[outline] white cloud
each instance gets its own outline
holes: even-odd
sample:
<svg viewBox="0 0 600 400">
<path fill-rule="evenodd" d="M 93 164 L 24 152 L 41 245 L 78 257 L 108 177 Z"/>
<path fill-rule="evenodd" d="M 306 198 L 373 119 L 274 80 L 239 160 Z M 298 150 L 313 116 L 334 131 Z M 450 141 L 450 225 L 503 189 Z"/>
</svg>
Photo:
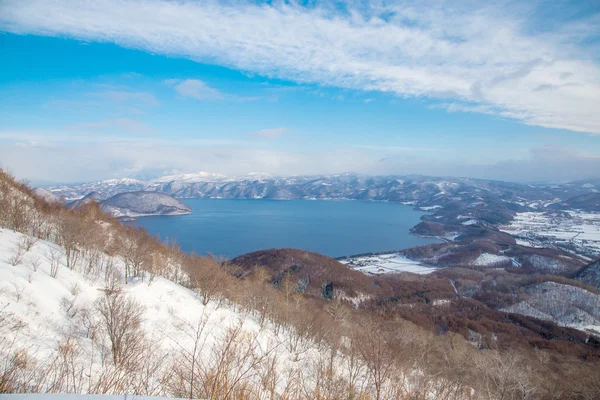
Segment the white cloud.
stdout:
<svg viewBox="0 0 600 400">
<path fill-rule="evenodd" d="M 514 157 L 503 161 L 476 162 L 462 159 L 458 156 L 448 159 L 443 150 L 424 148 L 374 146 L 321 148 L 317 150 L 283 150 L 267 147 L 264 141 L 199 140 L 157 139 L 140 136 L 117 137 L 89 135 L 71 136 L 48 132 L 36 133 L 0 131 L 0 168 L 7 168 L 20 179 L 28 179 L 35 182 L 78 182 L 130 176 L 149 176 L 172 171 L 188 172 L 209 171 L 233 176 L 259 171 L 273 175 L 303 175 L 353 172 L 380 175 L 393 174 L 397 175 L 418 174 L 437 176 L 469 176 L 475 178 L 496 179 L 514 181 L 565 181 L 600 177 L 600 156 L 570 149 L 566 146 L 542 146 L 532 149 L 521 158 Z M 450 148 L 445 153 L 453 153 Z M 64 167 L 68 159 L 68 168 Z"/>
<path fill-rule="evenodd" d="M 109 129 L 111 130 L 116 129 L 127 133 L 136 134 L 145 134 L 154 132 L 154 129 L 147 125 L 144 121 L 128 118 L 108 118 L 100 121 L 81 123 L 67 126 L 67 128 L 80 131 L 96 130 L 100 129 L 105 130 Z"/>
<path fill-rule="evenodd" d="M 200 100 L 220 100 L 225 97 L 222 93 L 215 89 L 210 87 L 204 82 L 200 80 L 194 79 L 176 80 L 178 79 L 169 79 L 164 82 L 169 85 L 172 85 L 179 94 L 184 97 L 191 97 Z"/>
<path fill-rule="evenodd" d="M 347 3 L 345 8 L 327 4 L 315 7 L 303 7 L 294 3 L 254 4 L 234 0 L 224 3 L 210 1 L 110 0 L 99 2 L 21 0 L 0 3 L 0 29 L 10 32 L 72 37 L 86 40 L 103 41 L 171 56 L 183 56 L 197 61 L 215 63 L 267 76 L 345 88 L 390 92 L 404 97 L 421 96 L 452 101 L 453 109 L 495 114 L 533 125 L 600 134 L 600 67 L 584 44 L 592 37 L 598 37 L 598 15 L 566 23 L 556 19 L 545 24 L 535 20 L 539 7 L 550 6 L 540 2 L 504 2 L 494 6 L 467 1 L 395 2 Z M 195 79 L 173 83 L 182 95 L 205 99 L 219 98 L 220 93 Z M 531 28 L 534 23 L 544 28 Z"/>
<path fill-rule="evenodd" d="M 259 130 L 251 133 L 249 134 L 253 136 L 258 136 L 263 138 L 270 139 L 276 138 L 280 136 L 284 133 L 288 131 L 289 129 L 285 127 L 279 127 L 281 128 L 276 128 Z"/>
</svg>

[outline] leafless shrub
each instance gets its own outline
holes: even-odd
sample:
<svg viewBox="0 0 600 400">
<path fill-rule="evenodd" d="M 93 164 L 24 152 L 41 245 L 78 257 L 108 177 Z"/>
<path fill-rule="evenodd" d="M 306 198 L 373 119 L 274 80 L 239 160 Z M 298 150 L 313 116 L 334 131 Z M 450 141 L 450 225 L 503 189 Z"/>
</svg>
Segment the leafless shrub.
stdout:
<svg viewBox="0 0 600 400">
<path fill-rule="evenodd" d="M 22 245 L 26 252 L 29 252 L 38 241 L 39 240 L 35 237 L 27 235 L 25 235 L 21 237 L 21 241 Z"/>
<path fill-rule="evenodd" d="M 192 256 L 185 259 L 185 268 L 188 274 L 190 282 L 189 285 L 196 290 L 202 304 L 206 306 L 211 300 L 215 300 L 222 295 L 222 290 L 225 282 L 230 278 L 217 262 L 210 258 L 204 257 L 198 257 Z"/>
<path fill-rule="evenodd" d="M 79 307 L 78 313 L 75 315 L 81 327 L 84 328 L 85 336 L 87 338 L 95 339 L 97 331 L 99 327 L 99 322 L 95 314 L 95 310 L 86 306 Z"/>
<path fill-rule="evenodd" d="M 25 287 L 20 284 L 16 282 L 12 282 L 12 287 L 13 285 L 15 299 L 17 303 L 19 303 L 23 297 L 23 295 L 25 291 Z"/>
<path fill-rule="evenodd" d="M 175 340 L 176 345 L 179 347 L 180 351 L 176 358 L 176 362 L 174 370 L 173 390 L 179 395 L 192 399 L 198 397 L 198 385 L 200 370 L 202 352 L 208 339 L 207 324 L 209 316 L 203 313 L 195 324 L 185 320 L 178 319 L 174 325 L 183 335 L 189 339 L 192 344 L 192 347 L 187 347 Z"/>
<path fill-rule="evenodd" d="M 145 308 L 120 290 L 112 292 L 107 290 L 95 303 L 95 308 L 99 314 L 102 322 L 102 327 L 109 338 L 112 357 L 114 365 L 123 365 L 129 362 L 138 355 L 143 337 L 143 332 L 140 326 Z"/>
<path fill-rule="evenodd" d="M 22 263 L 23 259 L 23 257 L 26 251 L 24 243 L 21 241 L 13 248 L 13 252 L 9 259 L 8 258 L 8 263 L 13 266 L 16 266 Z"/>
<path fill-rule="evenodd" d="M 14 352 L 9 351 L 4 352 L 0 367 L 0 393 L 12 393 L 35 392 L 35 387 L 34 383 L 37 379 L 37 369 L 35 363 L 26 350 L 22 349 Z"/>
<path fill-rule="evenodd" d="M 478 389 L 484 397 L 491 399 L 528 399 L 535 398 L 537 389 L 531 381 L 529 368 L 524 358 L 516 351 L 510 351 L 504 354 L 496 350 L 488 350 L 477 355 L 474 360 L 474 365 L 479 372 Z"/>
<path fill-rule="evenodd" d="M 95 230 L 95 224 L 93 220 L 87 219 L 84 215 L 73 212 L 70 210 L 63 210 L 58 217 L 58 241 L 65 250 L 66 264 L 67 268 L 72 269 L 76 267 L 82 252 L 90 243 L 92 237 L 96 237 Z"/>
<path fill-rule="evenodd" d="M 152 253 L 157 244 L 155 242 L 150 236 L 139 231 L 135 230 L 136 231 L 130 231 L 128 236 L 124 238 L 121 244 L 121 252 L 125 265 L 125 283 L 127 283 L 129 277 L 143 277 L 142 273 L 143 269 L 152 269 L 151 265 L 153 261 Z"/>
<path fill-rule="evenodd" d="M 38 272 L 37 271 L 41 264 L 41 260 L 39 256 L 37 255 L 33 255 L 29 257 L 29 263 L 34 272 Z"/>
<path fill-rule="evenodd" d="M 58 274 L 62 258 L 62 254 L 57 248 L 50 246 L 45 253 L 45 257 L 50 264 L 50 277 L 56 278 Z"/>
<path fill-rule="evenodd" d="M 116 292 L 121 290 L 122 284 L 122 275 L 119 270 L 110 259 L 106 265 L 104 273 L 104 282 L 106 289 L 107 293 Z"/>
<path fill-rule="evenodd" d="M 397 364 L 400 360 L 402 355 L 402 341 L 393 334 L 394 331 L 380 321 L 369 318 L 364 321 L 363 326 L 355 334 L 356 339 L 355 343 L 364 363 L 370 379 L 374 388 L 375 399 L 378 400 L 389 398 L 386 392 L 386 385 L 394 376 L 399 374 Z"/>
<path fill-rule="evenodd" d="M 58 342 L 54 358 L 47 369 L 48 386 L 46 391 L 57 393 L 82 393 L 85 386 L 87 369 L 86 362 L 82 359 L 83 351 L 76 338 L 69 336 Z"/>
<path fill-rule="evenodd" d="M 71 298 L 65 296 L 61 298 L 59 303 L 61 308 L 69 318 L 74 318 L 77 313 L 78 309 L 75 307 L 76 298 L 75 297 L 71 297 Z"/>
</svg>

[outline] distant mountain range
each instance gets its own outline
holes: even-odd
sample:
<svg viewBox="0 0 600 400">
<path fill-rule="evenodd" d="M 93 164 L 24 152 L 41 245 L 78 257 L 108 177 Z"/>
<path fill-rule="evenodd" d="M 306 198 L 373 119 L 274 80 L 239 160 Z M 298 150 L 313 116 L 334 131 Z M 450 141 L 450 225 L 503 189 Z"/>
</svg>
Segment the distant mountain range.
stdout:
<svg viewBox="0 0 600 400">
<path fill-rule="evenodd" d="M 465 178 L 451 178 L 416 176 L 371 176 L 355 174 L 345 174 L 314 176 L 274 177 L 255 174 L 239 177 L 228 177 L 218 174 L 202 172 L 193 174 L 170 175 L 147 181 L 126 178 L 47 188 L 51 193 L 69 200 L 80 199 L 94 191 L 100 199 L 106 199 L 119 193 L 138 191 L 154 191 L 168 194 L 177 198 L 255 198 L 288 200 L 297 199 L 346 199 L 387 201 L 413 204 L 422 207 L 443 206 L 457 201 L 474 203 L 489 201 L 508 203 L 524 209 L 535 208 L 565 201 L 573 197 L 589 193 L 600 192 L 600 182 L 578 182 L 566 184 L 525 184 Z"/>
</svg>

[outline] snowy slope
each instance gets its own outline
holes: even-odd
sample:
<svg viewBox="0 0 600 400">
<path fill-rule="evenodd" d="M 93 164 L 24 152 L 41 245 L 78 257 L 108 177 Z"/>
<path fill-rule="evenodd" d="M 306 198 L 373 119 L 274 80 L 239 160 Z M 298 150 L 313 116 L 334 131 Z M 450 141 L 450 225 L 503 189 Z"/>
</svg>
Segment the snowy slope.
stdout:
<svg viewBox="0 0 600 400">
<path fill-rule="evenodd" d="M 46 241 L 38 241 L 27 251 L 18 252 L 29 237 L 6 229 L 0 229 L 0 352 L 0 363 L 7 363 L 15 352 L 26 351 L 29 358 L 39 360 L 38 370 L 31 372 L 40 381 L 38 390 L 84 393 L 102 391 L 102 379 L 118 374 L 122 387 L 108 392 L 140 392 L 153 395 L 172 395 L 167 386 L 154 377 L 166 375 L 175 368 L 182 354 L 189 354 L 196 348 L 200 365 L 209 370 L 221 362 L 225 346 L 235 333 L 235 352 L 227 356 L 234 358 L 228 374 L 258 388 L 268 371 L 273 371 L 272 389 L 279 393 L 302 376 L 303 384 L 311 382 L 311 374 L 327 351 L 321 345 L 293 336 L 293 328 L 283 328 L 260 318 L 257 314 L 245 311 L 223 299 L 211 300 L 205 307 L 197 293 L 163 278 L 146 275 L 143 280 L 133 280 L 120 287 L 125 296 L 143 305 L 142 320 L 143 340 L 152 344 L 143 357 L 148 369 L 154 368 L 152 378 L 137 375 L 125 376 L 111 365 L 109 342 L 103 337 L 101 320 L 95 308 L 95 301 L 103 297 L 107 288 L 114 285 L 114 275 L 121 281 L 123 265 L 119 259 L 104 256 L 99 262 L 112 272 L 85 273 L 88 263 L 85 259 L 73 271 L 65 267 L 64 249 Z M 59 387 L 51 385 L 54 373 L 61 370 L 64 347 L 77 349 L 72 353 L 73 372 L 80 371 L 80 379 Z M 53 263 L 60 266 L 55 278 L 51 268 Z M 138 386 L 147 379 L 149 388 Z M 14 254 L 22 254 L 18 261 Z"/>
<path fill-rule="evenodd" d="M 530 287 L 526 291 L 529 298 L 524 301 L 514 304 L 502 310 L 507 312 L 520 314 L 554 322 L 559 325 L 600 334 L 600 296 L 580 288 L 553 282 L 544 282 L 544 283 Z"/>
<path fill-rule="evenodd" d="M 477 257 L 472 263 L 473 265 L 480 266 L 494 266 L 504 264 L 512 264 L 511 259 L 505 256 L 498 255 L 487 253 L 483 253 Z"/>
<path fill-rule="evenodd" d="M 106 212 L 115 217 L 134 217 L 154 215 L 173 215 L 188 214 L 192 211 L 189 207 L 180 201 L 166 194 L 157 192 L 138 191 L 134 192 L 121 193 L 101 202 L 102 207 Z"/>
<path fill-rule="evenodd" d="M 33 193 L 38 197 L 46 201 L 46 202 L 51 203 L 64 204 L 65 200 L 60 196 L 53 193 L 52 192 L 42 188 L 35 188 L 34 190 L 33 188 Z"/>
</svg>

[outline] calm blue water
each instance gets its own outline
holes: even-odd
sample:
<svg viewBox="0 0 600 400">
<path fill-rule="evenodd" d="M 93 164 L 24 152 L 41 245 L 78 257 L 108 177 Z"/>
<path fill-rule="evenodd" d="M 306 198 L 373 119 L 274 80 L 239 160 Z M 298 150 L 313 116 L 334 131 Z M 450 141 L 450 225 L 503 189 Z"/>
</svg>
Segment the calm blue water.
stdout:
<svg viewBox="0 0 600 400">
<path fill-rule="evenodd" d="M 159 236 L 162 240 L 175 239 L 185 251 L 193 251 L 199 254 L 211 253 L 232 258 L 238 255 L 262 249 L 291 247 L 309 250 L 335 257 L 360 253 L 393 250 L 437 242 L 433 239 L 420 238 L 409 234 L 409 229 L 420 221 L 421 212 L 413 210 L 411 206 L 387 203 L 352 201 L 291 201 L 224 199 L 186 199 L 181 200 L 193 209 L 190 215 L 145 217 L 137 219 L 136 224 L 144 227 L 151 233 Z"/>
</svg>

